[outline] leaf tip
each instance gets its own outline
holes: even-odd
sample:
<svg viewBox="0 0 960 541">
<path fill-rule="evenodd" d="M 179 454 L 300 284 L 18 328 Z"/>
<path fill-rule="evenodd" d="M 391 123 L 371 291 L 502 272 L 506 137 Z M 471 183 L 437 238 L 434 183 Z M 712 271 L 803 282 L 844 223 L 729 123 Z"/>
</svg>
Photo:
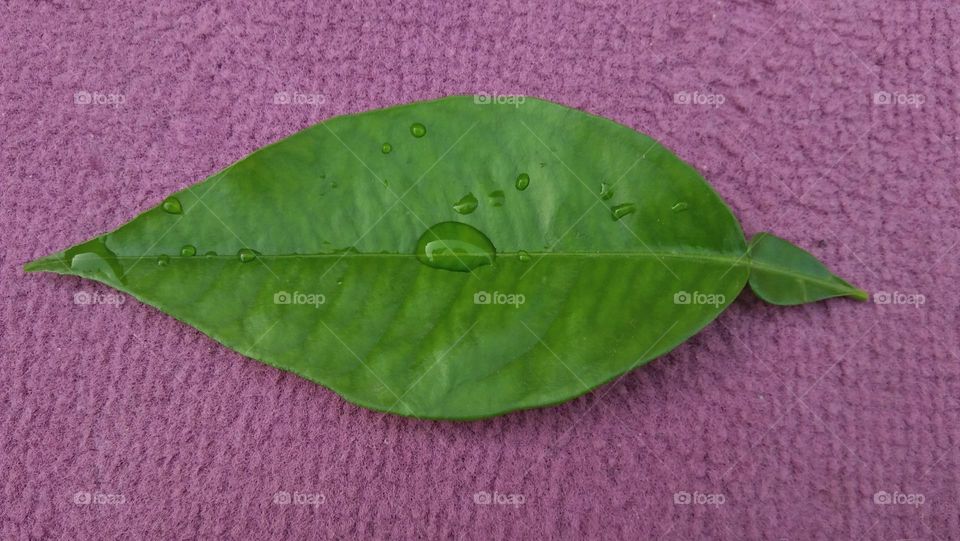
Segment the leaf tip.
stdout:
<svg viewBox="0 0 960 541">
<path fill-rule="evenodd" d="M 850 297 L 856 300 L 861 302 L 865 302 L 869 300 L 869 294 L 866 290 L 859 288 L 853 287 L 854 291 L 848 295 Z"/>
<path fill-rule="evenodd" d="M 818 258 L 787 240 L 763 231 L 754 236 L 748 248 L 748 253 L 751 261 L 750 286 L 762 299 L 773 304 L 786 305 L 803 304 L 834 297 L 848 297 L 860 301 L 869 301 L 869 295 L 867 291 L 853 285 L 834 274 Z"/>
<path fill-rule="evenodd" d="M 62 272 L 65 268 L 65 264 L 62 258 L 62 253 L 54 253 L 25 263 L 23 267 L 24 272 L 30 273 L 37 272 Z"/>
</svg>

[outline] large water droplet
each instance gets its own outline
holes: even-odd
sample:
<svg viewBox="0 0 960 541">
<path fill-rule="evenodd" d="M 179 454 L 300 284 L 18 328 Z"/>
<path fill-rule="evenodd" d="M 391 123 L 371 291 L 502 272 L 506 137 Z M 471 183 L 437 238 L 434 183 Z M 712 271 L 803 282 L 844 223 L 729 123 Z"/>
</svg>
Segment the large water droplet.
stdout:
<svg viewBox="0 0 960 541">
<path fill-rule="evenodd" d="M 504 205 L 505 199 L 505 195 L 503 191 L 499 190 L 495 190 L 488 194 L 488 202 L 491 206 L 496 207 L 500 207 Z"/>
<path fill-rule="evenodd" d="M 180 252 L 181 256 L 189 257 L 196 255 L 196 249 L 194 245 L 187 244 L 182 247 Z"/>
<path fill-rule="evenodd" d="M 415 123 L 410 126 L 410 131 L 413 136 L 418 138 L 423 137 L 426 133 L 426 128 L 423 124 L 419 123 Z"/>
<path fill-rule="evenodd" d="M 386 142 L 382 144 L 381 149 L 381 150 L 383 154 L 387 154 L 391 152 L 392 150 L 392 146 L 390 143 Z"/>
<path fill-rule="evenodd" d="M 180 201 L 176 197 L 170 196 L 163 201 L 162 205 L 162 209 L 168 213 L 173 214 L 181 214 L 183 210 Z"/>
<path fill-rule="evenodd" d="M 455 222 L 442 222 L 431 227 L 419 238 L 415 252 L 416 257 L 421 263 L 435 268 L 460 272 L 468 272 L 475 268 L 493 263 L 496 256 L 495 248 L 489 238 L 476 228 L 466 224 Z"/>
<path fill-rule="evenodd" d="M 689 206 L 688 203 L 682 201 L 675 204 L 670 208 L 675 212 L 681 212 L 687 210 Z"/>
<path fill-rule="evenodd" d="M 525 173 L 518 174 L 515 184 L 516 190 L 522 191 L 526 189 L 529 185 L 530 179 L 529 175 Z"/>
<path fill-rule="evenodd" d="M 478 207 L 478 201 L 472 193 L 468 193 L 453 205 L 454 210 L 459 213 L 464 215 L 472 213 Z"/>
<path fill-rule="evenodd" d="M 157 259 L 157 265 L 162 267 L 168 265 L 170 261 L 170 257 L 165 254 L 161 254 Z"/>
<path fill-rule="evenodd" d="M 240 261 L 245 263 L 251 261 L 255 259 L 257 254 L 254 250 L 247 248 L 243 248 L 238 251 L 238 256 Z"/>
<path fill-rule="evenodd" d="M 609 200 L 614 194 L 611 186 L 605 182 L 601 184 L 600 198 L 604 200 Z"/>
<path fill-rule="evenodd" d="M 88 277 L 92 275 L 101 276 L 108 281 L 118 281 L 126 284 L 124 277 L 126 272 L 121 265 L 115 253 L 108 248 L 103 237 L 98 237 L 66 250 L 64 254 L 65 259 L 70 268 Z"/>
<path fill-rule="evenodd" d="M 619 220 L 625 216 L 634 213 L 636 210 L 636 206 L 632 203 L 626 203 L 618 205 L 611 208 L 613 220 Z"/>
</svg>

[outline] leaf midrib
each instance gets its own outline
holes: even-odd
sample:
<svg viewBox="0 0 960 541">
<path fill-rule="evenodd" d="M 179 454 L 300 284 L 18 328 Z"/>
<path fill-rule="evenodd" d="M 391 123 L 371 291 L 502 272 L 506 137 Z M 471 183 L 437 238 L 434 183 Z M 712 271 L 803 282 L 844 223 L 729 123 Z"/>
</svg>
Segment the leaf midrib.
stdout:
<svg viewBox="0 0 960 541">
<path fill-rule="evenodd" d="M 629 258 L 665 258 L 682 259 L 705 262 L 716 262 L 739 266 L 750 263 L 744 255 L 735 256 L 716 253 L 692 252 L 661 252 L 647 251 L 623 252 L 525 252 L 496 252 L 496 258 L 516 258 L 521 256 L 528 256 L 533 259 L 548 257 L 594 258 L 599 259 L 610 257 Z M 320 259 L 329 258 L 333 259 L 350 258 L 416 258 L 416 253 L 340 252 L 338 253 L 308 254 L 257 254 L 256 258 L 269 259 Z M 237 255 L 224 254 L 187 256 L 163 254 L 150 254 L 146 255 L 115 255 L 103 259 L 121 261 L 140 260 L 164 256 L 170 260 L 212 260 L 237 259 Z M 33 263 L 38 263 L 44 260 L 38 260 Z"/>
<path fill-rule="evenodd" d="M 737 256 L 702 252 L 673 252 L 636 251 L 630 252 L 531 252 L 524 254 L 533 259 L 557 257 L 607 258 L 611 257 L 634 258 L 679 259 L 705 263 L 727 264 L 731 268 L 744 266 L 816 284 L 834 291 L 856 291 L 857 289 L 806 274 L 796 272 L 786 267 L 774 266 L 749 259 L 745 254 Z M 357 258 L 415 258 L 416 254 L 406 253 L 347 252 L 343 253 L 309 254 L 258 254 L 257 258 L 272 259 L 319 259 L 330 258 L 334 259 Z M 172 255 L 168 256 L 170 260 L 209 260 L 236 259 L 237 255 L 224 255 L 219 254 L 190 256 Z M 118 255 L 111 258 L 117 260 L 140 260 L 162 255 L 162 254 L 140 256 L 128 255 Z M 514 252 L 496 254 L 498 258 L 517 258 L 521 254 Z M 55 270 L 48 267 L 35 270 Z M 69 268 L 61 259 L 60 265 Z"/>
</svg>

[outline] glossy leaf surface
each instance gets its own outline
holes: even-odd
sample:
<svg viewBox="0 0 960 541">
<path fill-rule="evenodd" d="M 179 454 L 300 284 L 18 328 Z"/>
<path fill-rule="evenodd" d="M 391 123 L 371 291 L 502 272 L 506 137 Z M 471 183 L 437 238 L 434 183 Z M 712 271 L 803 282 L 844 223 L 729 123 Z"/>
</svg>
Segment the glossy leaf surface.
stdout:
<svg viewBox="0 0 960 541">
<path fill-rule="evenodd" d="M 646 135 L 611 121 L 530 97 L 520 105 L 477 104 L 471 97 L 452 97 L 330 119 L 256 152 L 206 180 L 177 193 L 115 231 L 29 264 L 26 269 L 77 275 L 107 283 L 191 325 L 238 352 L 325 385 L 352 402 L 378 410 L 427 418 L 468 419 L 563 402 L 673 349 L 716 317 L 738 294 L 751 276 L 751 258 L 740 225 L 724 203 L 695 170 Z M 797 300 L 797 283 L 776 278 L 780 255 L 815 278 L 822 278 L 807 260 L 778 245 L 761 243 L 753 247 L 766 272 L 753 278 L 754 289 L 773 302 Z M 816 299 L 823 291 L 809 289 L 800 298 Z"/>
</svg>

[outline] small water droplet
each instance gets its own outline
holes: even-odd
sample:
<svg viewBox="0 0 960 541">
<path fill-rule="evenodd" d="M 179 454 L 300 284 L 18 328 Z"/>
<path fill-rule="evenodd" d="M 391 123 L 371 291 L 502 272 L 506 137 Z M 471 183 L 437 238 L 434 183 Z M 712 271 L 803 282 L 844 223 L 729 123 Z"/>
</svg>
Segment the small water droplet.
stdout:
<svg viewBox="0 0 960 541">
<path fill-rule="evenodd" d="M 459 272 L 468 272 L 475 268 L 493 263 L 496 256 L 495 248 L 487 236 L 477 229 L 469 225 L 457 222 L 442 222 L 431 227 L 419 238 L 415 251 L 415 255 L 420 262 L 430 267 Z"/>
<path fill-rule="evenodd" d="M 522 250 L 517 253 L 519 261 L 524 262 L 528 262 L 531 258 L 531 257 L 528 252 Z"/>
<path fill-rule="evenodd" d="M 454 210 L 459 213 L 464 215 L 472 213 L 478 207 L 478 201 L 472 193 L 468 193 L 453 205 Z"/>
<path fill-rule="evenodd" d="M 214 251 L 209 251 L 204 254 L 205 257 L 210 258 L 217 256 L 217 253 Z"/>
<path fill-rule="evenodd" d="M 518 174 L 515 184 L 516 190 L 522 191 L 526 189 L 529 185 L 530 179 L 529 175 L 525 173 Z"/>
<path fill-rule="evenodd" d="M 183 210 L 180 201 L 175 197 L 172 196 L 165 199 L 162 204 L 162 209 L 168 213 L 173 214 L 181 214 Z"/>
<path fill-rule="evenodd" d="M 625 203 L 623 204 L 612 207 L 612 216 L 614 220 L 619 220 L 624 217 L 635 212 L 637 207 L 632 203 Z"/>
<path fill-rule="evenodd" d="M 381 150 L 383 154 L 387 154 L 391 152 L 392 150 L 392 144 L 386 142 L 382 144 L 381 149 Z"/>
<path fill-rule="evenodd" d="M 675 212 L 681 212 L 687 210 L 689 206 L 686 202 L 681 201 L 675 204 L 670 208 Z"/>
<path fill-rule="evenodd" d="M 243 248 L 238 251 L 239 260 L 244 263 L 255 260 L 257 254 L 254 250 L 247 248 Z"/>
<path fill-rule="evenodd" d="M 612 187 L 608 184 L 604 182 L 601 185 L 600 198 L 604 200 L 609 200 L 614 194 Z"/>
<path fill-rule="evenodd" d="M 157 257 L 157 265 L 160 266 L 166 266 L 169 264 L 170 258 L 168 255 L 164 254 Z"/>
<path fill-rule="evenodd" d="M 505 195 L 503 191 L 499 190 L 495 190 L 488 194 L 488 202 L 491 206 L 496 207 L 500 207 L 504 205 L 505 199 Z"/>
<path fill-rule="evenodd" d="M 426 133 L 426 128 L 423 124 L 419 123 L 415 123 L 411 125 L 410 130 L 411 133 L 414 137 L 419 138 L 423 137 Z"/>
<path fill-rule="evenodd" d="M 185 256 L 187 257 L 196 255 L 196 248 L 192 245 L 187 244 L 182 247 L 180 252 L 181 256 Z"/>
</svg>

